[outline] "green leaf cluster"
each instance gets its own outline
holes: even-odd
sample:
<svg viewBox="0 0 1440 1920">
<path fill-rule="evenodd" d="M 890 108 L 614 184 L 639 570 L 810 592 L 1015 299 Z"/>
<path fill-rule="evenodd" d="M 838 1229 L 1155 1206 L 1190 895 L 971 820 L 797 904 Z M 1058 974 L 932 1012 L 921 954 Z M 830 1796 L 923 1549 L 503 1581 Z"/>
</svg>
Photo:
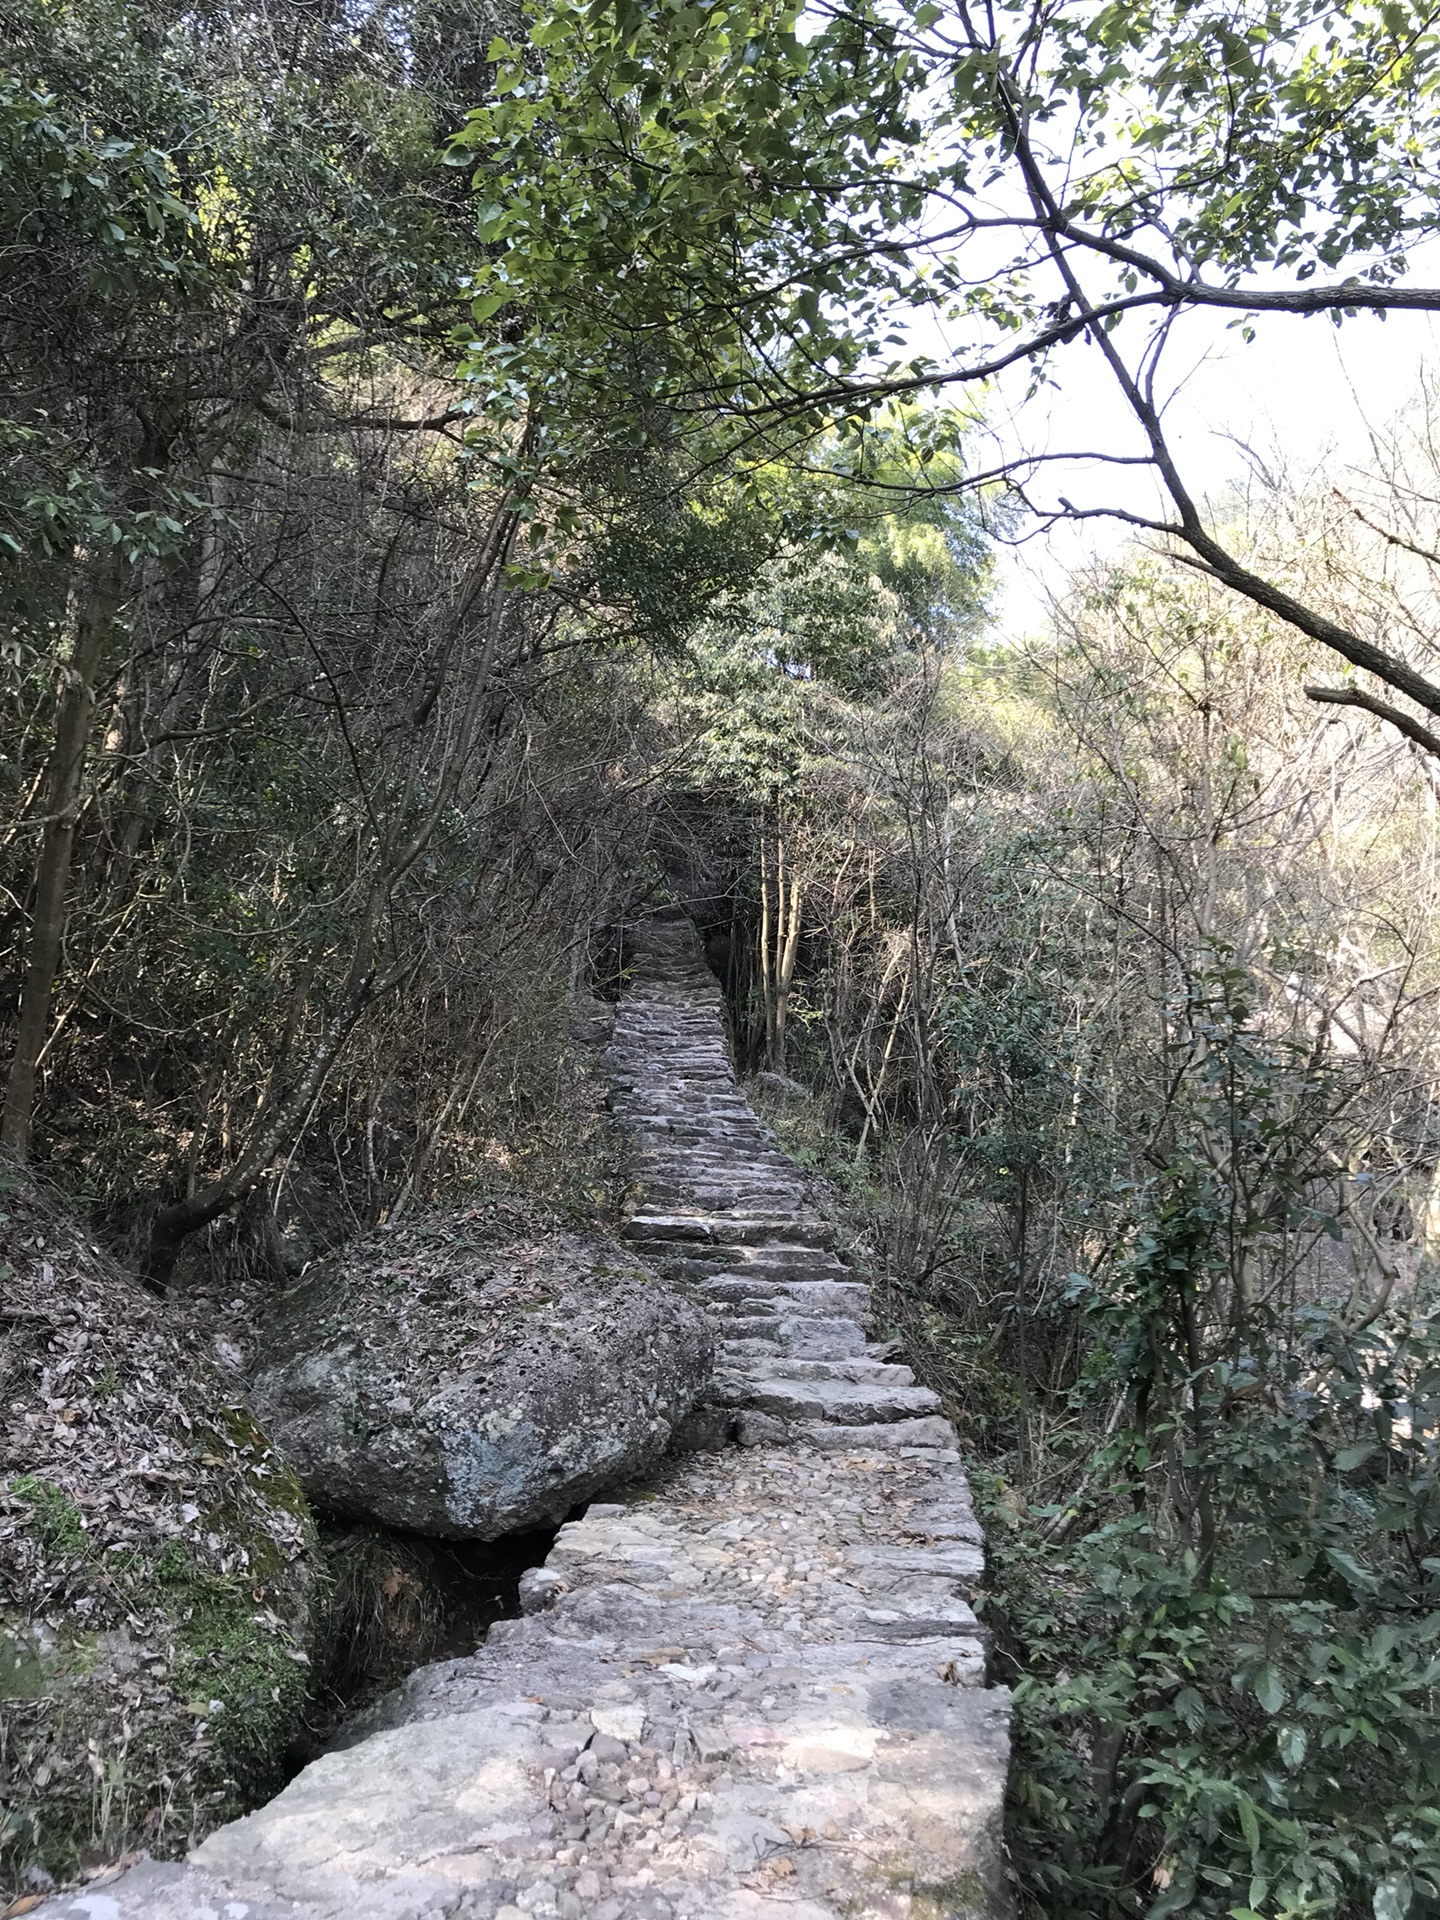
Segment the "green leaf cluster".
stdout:
<svg viewBox="0 0 1440 1920">
<path fill-rule="evenodd" d="M 1035 1509 L 1018 1532 L 997 1524 L 996 1620 L 1025 1666 L 1017 1688 L 1020 1740 L 1013 1809 L 1030 1899 L 1044 1913 L 1264 1915 L 1430 1914 L 1440 1899 L 1440 1556 L 1440 1493 L 1434 1444 L 1440 1425 L 1440 1312 L 1413 1298 L 1357 1327 L 1328 1303 L 1287 1308 L 1264 1288 L 1235 1289 L 1246 1251 L 1316 1218 L 1315 1134 L 1335 1093 L 1310 1062 L 1252 1025 L 1245 975 L 1222 958 L 1193 981 L 1195 1053 L 1162 1166 L 1121 1191 L 1111 1253 L 1069 1287 L 1088 1361 L 1070 1397 L 1075 1410 L 1120 1409 L 1077 1472 L 1074 1505 Z"/>
</svg>

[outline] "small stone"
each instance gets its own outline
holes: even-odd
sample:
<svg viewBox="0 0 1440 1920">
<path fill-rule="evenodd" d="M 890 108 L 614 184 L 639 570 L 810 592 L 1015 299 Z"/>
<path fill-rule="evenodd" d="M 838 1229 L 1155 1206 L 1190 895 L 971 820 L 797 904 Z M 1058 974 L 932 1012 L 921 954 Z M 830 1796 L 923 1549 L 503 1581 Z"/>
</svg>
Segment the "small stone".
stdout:
<svg viewBox="0 0 1440 1920">
<path fill-rule="evenodd" d="M 736 1424 L 736 1438 L 740 1447 L 751 1448 L 767 1445 L 784 1445 L 787 1435 L 785 1423 L 769 1415 L 757 1411 L 745 1410 L 739 1414 Z"/>
<path fill-rule="evenodd" d="M 569 1584 L 559 1573 L 544 1567 L 531 1567 L 521 1575 L 518 1585 L 518 1599 L 523 1613 L 532 1614 L 548 1611 L 569 1588 Z"/>
<path fill-rule="evenodd" d="M 712 1761 L 724 1758 L 730 1753 L 732 1742 L 720 1725 L 694 1728 L 694 1735 L 701 1759 L 705 1761 Z"/>
<path fill-rule="evenodd" d="M 523 1913 L 533 1916 L 548 1916 L 556 1913 L 557 1905 L 555 1890 L 543 1880 L 525 1889 L 517 1898 L 516 1905 Z"/>
<path fill-rule="evenodd" d="M 639 1741 L 642 1736 L 646 1717 L 643 1704 L 636 1702 L 592 1708 L 590 1718 L 598 1733 L 620 1743 Z"/>
</svg>

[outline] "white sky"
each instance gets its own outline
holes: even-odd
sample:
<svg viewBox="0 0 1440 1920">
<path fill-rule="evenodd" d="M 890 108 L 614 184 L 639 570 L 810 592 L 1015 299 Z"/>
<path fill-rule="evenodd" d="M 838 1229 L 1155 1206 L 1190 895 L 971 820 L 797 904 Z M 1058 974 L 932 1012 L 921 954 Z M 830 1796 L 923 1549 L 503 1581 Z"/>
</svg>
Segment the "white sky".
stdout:
<svg viewBox="0 0 1440 1920">
<path fill-rule="evenodd" d="M 1325 317 L 1268 316 L 1255 321 L 1257 339 L 1248 347 L 1222 314 L 1187 314 L 1166 355 L 1172 384 L 1193 367 L 1167 411 L 1166 422 L 1182 473 L 1196 496 L 1218 493 L 1246 471 L 1237 436 L 1263 456 L 1278 448 L 1292 473 L 1367 465 L 1368 429 L 1383 427 L 1399 413 L 1417 390 L 1423 365 L 1440 366 L 1440 326 L 1423 314 L 1360 315 L 1337 328 Z M 1023 440 L 1055 451 L 1092 447 L 1113 453 L 1141 450 L 1109 374 L 1094 349 L 1071 347 L 1055 358 L 1066 385 L 1025 407 Z M 1001 558 L 1001 592 L 996 596 L 999 636 L 1013 641 L 1044 628 L 1047 594 L 1062 592 L 1069 573 L 1093 554 L 1112 552 L 1131 536 L 1112 522 L 1093 522 L 1083 527 L 1062 527 Z M 1053 484 L 1076 504 L 1117 502 L 1153 513 L 1159 500 L 1149 479 L 1122 471 L 1068 468 Z M 1007 408 L 1018 408 L 1025 392 L 1023 378 L 996 394 L 988 411 L 1001 433 Z M 1044 422 L 1037 437 L 1037 408 Z"/>
</svg>

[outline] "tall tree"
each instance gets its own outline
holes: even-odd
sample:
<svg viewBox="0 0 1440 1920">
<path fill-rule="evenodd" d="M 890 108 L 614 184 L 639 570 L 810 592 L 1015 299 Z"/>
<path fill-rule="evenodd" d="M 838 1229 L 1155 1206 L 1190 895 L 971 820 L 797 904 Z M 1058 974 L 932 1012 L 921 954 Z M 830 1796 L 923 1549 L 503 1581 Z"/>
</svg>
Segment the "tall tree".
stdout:
<svg viewBox="0 0 1440 1920">
<path fill-rule="evenodd" d="M 277 1187 L 307 1136 L 318 1135 L 359 1216 L 372 1218 L 448 1165 L 444 1128 L 487 1090 L 481 1069 L 574 967 L 614 877 L 607 860 L 641 776 L 625 743 L 637 697 L 625 661 L 678 650 L 699 619 L 817 516 L 804 501 L 736 496 L 664 433 L 637 437 L 617 396 L 508 383 L 477 405 L 457 380 L 451 332 L 483 260 L 466 174 L 445 164 L 445 143 L 487 78 L 496 17 L 486 0 L 329 9 L 277 0 L 240 14 L 140 0 L 107 7 L 0 0 L 6 32 L 0 201 L 7 274 L 0 286 L 0 1011 L 9 1030 L 6 1148 L 84 1164 L 87 1183 L 156 1286 L 165 1284 L 188 1237 Z M 500 356 L 515 328 L 498 314 L 484 328 Z"/>
<path fill-rule="evenodd" d="M 1357 681 L 1314 690 L 1315 699 L 1367 707 L 1434 752 L 1440 691 L 1427 655 L 1391 651 L 1244 563 L 1188 482 L 1164 423 L 1165 371 L 1189 313 L 1313 317 L 1439 310 L 1440 289 L 1413 283 L 1407 252 L 1436 222 L 1440 39 L 1433 5 L 1294 1 L 1209 8 L 1183 0 L 1093 6 L 858 0 L 799 9 L 765 0 L 657 9 L 560 3 L 535 16 L 528 43 L 505 46 L 497 96 L 470 119 L 483 233 L 499 249 L 478 286 L 477 315 L 510 309 L 542 367 L 564 352 L 573 377 L 632 386 L 641 419 L 666 419 L 716 457 L 748 467 L 781 449 L 813 461 L 816 436 L 849 430 L 848 471 L 867 479 L 867 423 L 894 398 L 981 390 L 1007 367 L 1028 366 L 1035 387 L 1060 378 L 1066 357 L 1087 344 L 1115 396 L 1114 433 L 1099 447 L 1039 451 L 1016 440 L 940 484 L 978 489 L 1002 483 L 1044 518 L 1117 517 L 1160 539 L 1180 558 L 1308 634 L 1422 714 Z M 1163 505 L 1139 513 L 1092 480 L 1096 468 L 1148 471 Z M 958 444 L 942 406 L 914 434 L 912 486 L 925 489 L 937 446 Z M 477 342 L 476 377 L 495 378 L 493 351 Z"/>
<path fill-rule="evenodd" d="M 469 243 L 459 200 L 436 161 L 456 111 L 434 97 L 436 20 L 382 7 L 344 21 L 283 4 L 236 18 L 204 7 L 179 14 L 161 4 L 51 8 L 17 0 L 1 9 L 8 71 L 0 77 L 0 239 L 7 265 L 0 296 L 0 437 L 8 456 L 0 512 L 4 603 L 23 653 L 49 685 L 49 753 L 21 832 L 38 834 L 28 938 L 0 1141 L 24 1158 L 61 955 L 75 833 L 99 695 L 150 614 L 211 590 L 228 509 L 242 493 L 258 425 L 300 434 L 335 432 L 343 418 L 384 412 L 333 368 L 432 350 L 453 318 Z"/>
</svg>

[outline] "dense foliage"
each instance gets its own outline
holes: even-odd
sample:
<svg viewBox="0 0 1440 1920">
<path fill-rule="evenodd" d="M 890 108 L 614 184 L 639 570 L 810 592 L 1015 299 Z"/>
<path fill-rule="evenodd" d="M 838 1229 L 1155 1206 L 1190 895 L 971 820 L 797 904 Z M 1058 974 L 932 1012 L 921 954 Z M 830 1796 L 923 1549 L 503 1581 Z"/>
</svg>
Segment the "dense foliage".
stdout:
<svg viewBox="0 0 1440 1920">
<path fill-rule="evenodd" d="M 1377 446 L 1374 472 L 1197 503 L 1166 437 L 1160 362 L 1201 307 L 1235 319 L 1437 308 L 1408 264 L 1436 219 L 1436 22 L 1414 5 L 821 5 L 515 6 L 465 0 L 174 8 L 162 0 L 0 0 L 0 1013 L 8 1041 L 3 1144 L 67 1190 L 174 1310 L 233 1279 L 264 1290 L 342 1238 L 460 1191 L 519 1183 L 593 1211 L 594 1101 L 575 1065 L 577 1012 L 615 988 L 636 903 L 678 893 L 694 907 L 728 991 L 737 1050 L 791 1134 L 867 1212 L 890 1317 L 964 1426 L 991 1515 L 996 1665 L 1017 1691 L 1014 1870 L 1028 1914 L 1420 1917 L 1440 1910 L 1440 1494 L 1436 1494 L 1440 1023 L 1434 395 Z M 1031 512 L 1129 516 L 1151 543 L 1069 583 L 1045 643 L 1001 645 L 987 626 L 994 540 L 1038 525 Z M 1100 449 L 1044 449 L 1012 436 L 987 382 L 1013 365 L 1037 388 L 1086 367 L 1112 383 L 1118 426 Z M 1163 504 L 1131 512 L 1096 474 L 1143 471 Z"/>
<path fill-rule="evenodd" d="M 870 0 L 802 9 L 774 0 L 657 8 L 559 3 L 535 9 L 527 35 L 496 38 L 496 97 L 471 116 L 457 146 L 472 153 L 490 257 L 475 274 L 475 317 L 507 316 L 503 345 L 473 339 L 469 368 L 482 392 L 503 392 L 519 373 L 532 392 L 637 393 L 632 439 L 662 419 L 697 452 L 743 473 L 778 456 L 890 488 L 874 457 L 871 423 L 895 399 L 928 399 L 906 436 L 912 488 L 982 492 L 999 481 L 1043 519 L 1113 517 L 1147 528 L 1227 585 L 1434 716 L 1440 691 L 1412 643 L 1384 646 L 1247 559 L 1190 484 L 1165 422 L 1167 387 L 1203 345 L 1185 327 L 1196 313 L 1230 313 L 1249 338 L 1256 318 L 1440 310 L 1440 289 L 1413 282 L 1409 252 L 1434 229 L 1440 38 L 1426 6 L 1290 0 L 1205 9 L 1185 0 L 1138 6 Z M 1073 376 L 1110 394 L 1110 423 L 1094 446 L 1053 446 L 1043 413 L 967 445 L 945 401 L 1012 369 L 1023 369 L 1031 390 Z M 1314 698 L 1367 707 L 1437 752 L 1440 735 L 1365 683 L 1321 689 Z"/>
<path fill-rule="evenodd" d="M 0 412 L 5 417 L 3 735 L 5 1001 L 13 1019 L 4 1142 L 47 1161 L 92 1195 L 159 1285 L 189 1242 L 264 1189 L 237 1259 L 275 1263 L 266 1221 L 278 1203 L 303 1213 L 306 1159 L 339 1176 L 328 1229 L 410 1204 L 458 1149 L 471 1170 L 518 1152 L 543 1161 L 566 1044 L 561 1006 L 633 863 L 645 782 L 644 689 L 626 663 L 679 645 L 718 596 L 735 591 L 802 529 L 804 501 L 734 503 L 719 484 L 614 444 L 608 416 L 573 411 L 560 437 L 522 396 L 478 410 L 457 378 L 451 334 L 479 254 L 467 181 L 445 162 L 445 142 L 488 77 L 489 12 L 442 5 L 332 18 L 285 6 L 241 16 L 145 5 L 8 8 Z"/>
<path fill-rule="evenodd" d="M 1424 1915 L 1440 1900 L 1435 1722 L 1440 1656 L 1434 1180 L 1438 845 L 1429 782 L 1404 751 L 1306 717 L 1302 658 L 1274 631 L 1264 645 L 1215 597 L 1140 560 L 1078 584 L 1053 647 L 1025 659 L 914 659 L 876 701 L 828 716 L 830 758 L 812 754 L 788 796 L 808 926 L 792 992 L 789 1062 L 820 1098 L 779 1108 L 782 1125 L 867 1208 L 886 1262 L 890 1314 L 982 1458 L 995 1571 L 985 1607 L 1019 1714 L 1011 1847 L 1028 1912 Z M 1279 508 L 1250 538 L 1261 548 L 1288 532 Z M 1352 591 L 1376 557 L 1351 545 L 1348 568 Z"/>
</svg>

